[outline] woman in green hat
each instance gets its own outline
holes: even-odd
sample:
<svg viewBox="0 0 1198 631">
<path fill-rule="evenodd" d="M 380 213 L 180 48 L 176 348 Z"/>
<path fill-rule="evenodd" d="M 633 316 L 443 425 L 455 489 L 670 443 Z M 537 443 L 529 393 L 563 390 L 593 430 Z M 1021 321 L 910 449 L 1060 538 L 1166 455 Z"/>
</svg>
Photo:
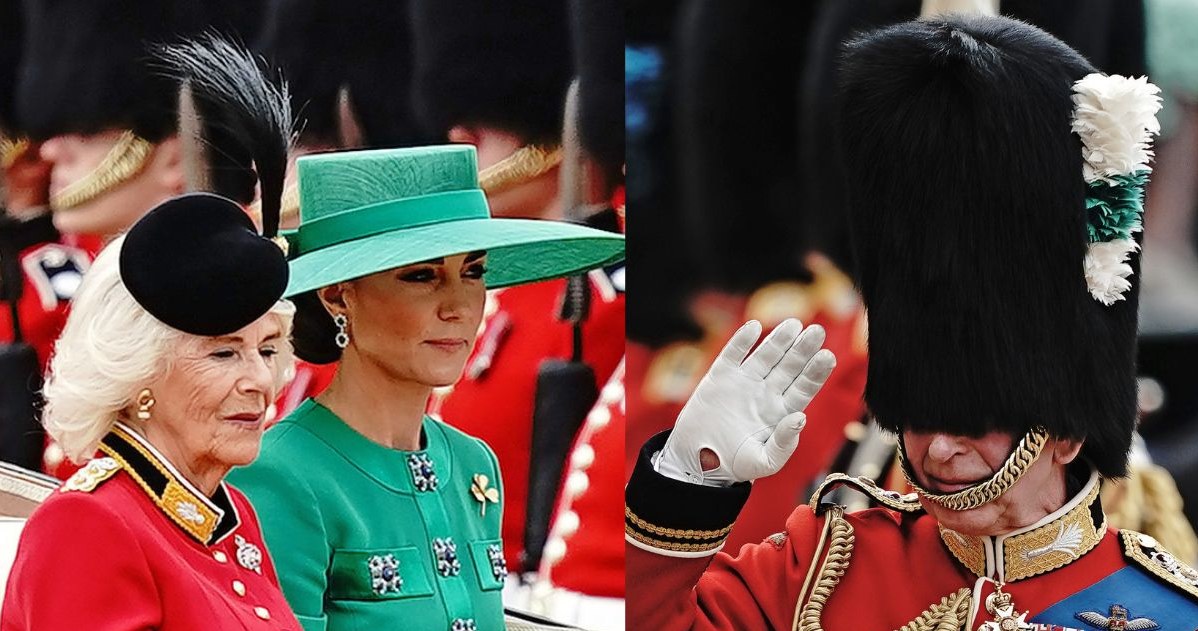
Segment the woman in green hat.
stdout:
<svg viewBox="0 0 1198 631">
<path fill-rule="evenodd" d="M 318 398 L 310 399 L 266 433 L 260 459 L 230 476 L 255 505 L 286 596 L 306 630 L 389 628 L 402 620 L 406 628 L 454 631 L 503 628 L 502 588 L 506 574 L 500 531 L 503 497 L 497 459 L 485 443 L 423 414 L 432 389 L 456 382 L 469 356 L 483 315 L 486 289 L 574 274 L 623 259 L 622 236 L 558 222 L 491 218 L 478 181 L 474 148 L 459 146 L 335 153 L 301 158 L 298 163 L 301 226 L 291 236 L 291 280 L 286 293 L 296 301 L 295 347 L 299 357 L 318 364 L 341 360 L 336 378 Z"/>
</svg>

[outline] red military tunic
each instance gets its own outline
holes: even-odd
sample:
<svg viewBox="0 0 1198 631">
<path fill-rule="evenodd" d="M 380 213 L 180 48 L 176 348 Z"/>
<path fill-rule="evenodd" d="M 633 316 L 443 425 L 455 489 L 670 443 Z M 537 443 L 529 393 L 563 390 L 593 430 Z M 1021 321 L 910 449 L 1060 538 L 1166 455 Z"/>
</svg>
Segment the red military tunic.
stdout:
<svg viewBox="0 0 1198 631">
<path fill-rule="evenodd" d="M 241 493 L 223 482 L 211 498 L 204 497 L 143 439 L 119 425 L 102 443 L 102 454 L 79 471 L 33 513 L 23 531 L 0 613 L 0 631 L 56 631 L 80 628 L 92 631 L 200 631 L 242 629 L 299 631 L 300 626 L 283 598 L 252 507 Z"/>
<path fill-rule="evenodd" d="M 623 598 L 625 590 L 623 528 L 623 520 L 620 508 L 624 485 L 620 470 L 622 466 L 625 426 L 624 367 L 622 363 L 601 392 L 599 400 L 581 430 L 568 462 L 562 491 L 543 557 L 540 578 L 555 587 L 585 595 L 616 599 Z M 551 612 L 550 617 L 560 620 L 564 617 Z"/>
<path fill-rule="evenodd" d="M 457 428 L 486 442 L 497 454 L 507 495 L 502 528 L 506 561 L 511 569 L 520 570 L 529 482 L 533 411 L 538 369 L 546 359 L 567 359 L 572 355 L 573 326 L 558 319 L 567 281 L 559 279 L 497 290 L 488 296 L 488 313 L 462 380 L 432 405 L 429 411 Z M 599 271 L 591 272 L 591 312 L 583 328 L 583 361 L 595 371 L 597 390 L 609 379 L 623 355 L 625 334 L 622 266 L 609 275 Z"/>
<path fill-rule="evenodd" d="M 1015 615 L 1023 614 L 1029 626 L 1009 628 L 1079 630 L 1136 628 L 1189 631 L 1198 627 L 1198 575 L 1141 534 L 1107 528 L 1099 501 L 1099 478 L 1095 473 L 1063 508 L 1032 525 L 997 538 L 965 536 L 943 528 L 920 509 L 917 501 L 857 480 L 849 481 L 885 506 L 843 515 L 840 508 L 802 506 L 792 512 L 783 531 L 758 544 L 744 546 L 736 557 L 717 552 L 750 485 L 711 488 L 670 480 L 653 472 L 647 454 L 661 447 L 661 439 L 647 447 L 627 490 L 626 526 L 628 582 L 628 626 L 637 629 L 825 629 L 829 631 L 881 631 L 905 628 L 988 630 L 995 616 L 986 610 L 987 597 L 995 593 L 995 580 L 1003 581 Z M 920 617 L 946 624 L 905 627 Z M 1143 619 L 1156 625 L 1117 626 L 1127 620 Z"/>
</svg>

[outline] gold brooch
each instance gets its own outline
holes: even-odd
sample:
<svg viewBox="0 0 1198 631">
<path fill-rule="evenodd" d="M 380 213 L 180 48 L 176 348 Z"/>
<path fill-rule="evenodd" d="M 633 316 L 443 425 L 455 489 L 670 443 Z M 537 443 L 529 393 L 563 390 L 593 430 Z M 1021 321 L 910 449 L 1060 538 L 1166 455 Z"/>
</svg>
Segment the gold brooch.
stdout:
<svg viewBox="0 0 1198 631">
<path fill-rule="evenodd" d="M 474 474 L 471 488 L 471 492 L 477 501 L 480 502 L 480 515 L 485 516 L 485 510 L 488 502 L 495 503 L 499 503 L 499 493 L 497 488 L 489 487 L 490 480 L 485 474 Z"/>
</svg>

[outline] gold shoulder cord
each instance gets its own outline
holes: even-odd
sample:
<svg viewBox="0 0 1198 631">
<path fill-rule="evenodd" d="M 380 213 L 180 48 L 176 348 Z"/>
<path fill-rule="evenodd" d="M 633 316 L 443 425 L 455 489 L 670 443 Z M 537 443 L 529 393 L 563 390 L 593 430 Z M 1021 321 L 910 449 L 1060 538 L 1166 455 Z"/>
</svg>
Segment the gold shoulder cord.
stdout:
<svg viewBox="0 0 1198 631">
<path fill-rule="evenodd" d="M 144 167 L 154 147 L 152 143 L 136 135 L 131 131 L 125 131 L 97 167 L 91 172 L 52 196 L 50 200 L 51 208 L 55 210 L 66 210 L 83 204 L 96 198 L 138 174 Z"/>
<path fill-rule="evenodd" d="M 480 172 L 479 177 L 480 188 L 487 194 L 494 194 L 528 181 L 545 173 L 562 162 L 562 151 L 560 147 L 546 147 L 534 145 L 527 145 L 521 147 L 508 157 Z"/>
<path fill-rule="evenodd" d="M 855 540 L 854 530 L 843 515 L 843 507 L 835 506 L 829 509 L 819 541 L 796 605 L 792 625 L 792 631 L 823 631 L 821 617 L 827 601 L 849 565 Z M 956 592 L 944 597 L 897 631 L 960 631 L 967 622 L 972 602 L 972 591 L 968 588 L 962 588 Z M 819 566 L 818 576 L 810 596 L 806 595 L 815 571 L 816 563 L 829 540 L 827 552 Z"/>
</svg>

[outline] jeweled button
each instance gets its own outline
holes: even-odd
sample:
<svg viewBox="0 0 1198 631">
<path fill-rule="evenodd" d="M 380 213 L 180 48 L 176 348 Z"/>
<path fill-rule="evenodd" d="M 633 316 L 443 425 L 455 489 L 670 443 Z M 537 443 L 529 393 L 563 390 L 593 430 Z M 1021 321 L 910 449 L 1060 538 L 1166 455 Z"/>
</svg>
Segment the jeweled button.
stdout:
<svg viewBox="0 0 1198 631">
<path fill-rule="evenodd" d="M 246 593 L 246 588 L 243 582 L 235 579 L 232 583 L 232 588 L 235 593 L 240 596 L 244 597 Z"/>
<path fill-rule="evenodd" d="M 254 608 L 254 613 L 260 618 L 264 620 L 269 620 L 271 616 L 269 611 L 264 607 L 259 606 Z"/>
<path fill-rule="evenodd" d="M 226 563 L 228 559 L 227 555 L 223 551 L 217 550 L 213 552 L 213 557 L 217 562 L 222 563 Z"/>
</svg>

